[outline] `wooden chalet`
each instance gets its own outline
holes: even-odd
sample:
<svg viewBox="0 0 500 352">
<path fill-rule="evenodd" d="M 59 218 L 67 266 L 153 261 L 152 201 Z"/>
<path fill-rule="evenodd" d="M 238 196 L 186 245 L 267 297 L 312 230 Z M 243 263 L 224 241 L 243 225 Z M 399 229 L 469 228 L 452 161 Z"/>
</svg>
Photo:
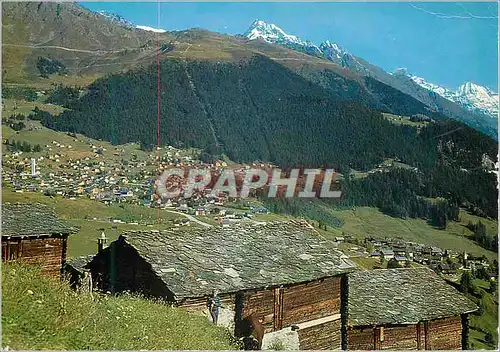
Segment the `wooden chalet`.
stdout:
<svg viewBox="0 0 500 352">
<path fill-rule="evenodd" d="M 476 305 L 428 268 L 405 268 L 354 272 L 348 276 L 349 294 L 347 332 L 347 348 L 355 350 L 367 350 L 444 349 L 448 350 L 467 349 L 468 327 L 468 314 L 478 309 Z"/>
<path fill-rule="evenodd" d="M 22 203 L 10 204 L 7 203 L 2 205 L 2 262 L 19 261 L 29 264 L 36 264 L 41 266 L 43 272 L 48 275 L 57 276 L 61 275 L 62 268 L 66 260 L 67 244 L 67 239 L 69 235 L 77 231 L 64 222 L 60 220 L 52 210 L 46 206 L 41 204 L 26 204 Z"/>
<path fill-rule="evenodd" d="M 164 299 L 192 311 L 205 311 L 207 299 L 214 289 L 219 290 L 222 306 L 218 323 L 234 326 L 236 336 L 242 336 L 240 323 L 247 317 L 253 316 L 262 320 L 264 328 L 263 348 L 278 340 L 290 349 L 341 349 L 342 333 L 346 328 L 341 313 L 347 308 L 346 274 L 356 267 L 336 248 L 334 243 L 324 239 L 312 229 L 295 222 L 273 222 L 265 225 L 240 225 L 236 227 L 186 228 L 175 228 L 163 231 L 129 232 L 122 235 L 94 257 L 88 265 L 92 273 L 93 282 L 103 290 L 113 292 L 133 291 Z"/>
</svg>

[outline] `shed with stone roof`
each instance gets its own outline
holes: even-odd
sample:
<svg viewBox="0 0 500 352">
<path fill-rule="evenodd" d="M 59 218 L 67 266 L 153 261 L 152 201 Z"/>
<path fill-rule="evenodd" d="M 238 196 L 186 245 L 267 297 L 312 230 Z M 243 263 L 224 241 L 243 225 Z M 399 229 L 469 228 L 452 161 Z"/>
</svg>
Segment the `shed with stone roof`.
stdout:
<svg viewBox="0 0 500 352">
<path fill-rule="evenodd" d="M 403 268 L 397 269 L 362 271 L 348 274 L 349 289 L 347 343 L 349 349 L 360 350 L 374 350 L 389 349 L 393 350 L 414 349 L 444 349 L 449 350 L 466 349 L 468 333 L 468 314 L 475 311 L 478 307 L 470 300 L 428 268 Z"/>
<path fill-rule="evenodd" d="M 66 260 L 67 244 L 67 239 L 70 234 L 78 232 L 77 230 L 66 223 L 60 220 L 53 210 L 42 204 L 15 203 L 15 204 L 6 203 L 2 205 L 2 261 L 7 262 L 17 260 L 22 261 L 23 263 L 40 265 L 44 273 L 54 276 L 59 276 Z"/>
<path fill-rule="evenodd" d="M 214 289 L 219 291 L 223 309 L 219 321 L 234 322 L 236 335 L 239 333 L 238 323 L 252 315 L 262 320 L 265 330 L 264 343 L 279 338 L 290 348 L 313 349 L 336 349 L 341 347 L 342 311 L 346 309 L 346 274 L 356 268 L 344 255 L 336 249 L 336 244 L 323 238 L 313 229 L 291 222 L 273 222 L 264 225 L 242 224 L 225 228 L 220 227 L 200 228 L 178 228 L 162 231 L 132 232 L 124 233 L 108 247 L 96 255 L 90 265 L 94 281 L 101 289 L 112 292 L 135 291 L 151 296 L 159 297 L 191 310 L 205 310 L 207 299 Z"/>
<path fill-rule="evenodd" d="M 92 292 L 93 288 L 92 284 L 92 280 L 89 267 L 88 266 L 94 257 L 94 255 L 83 255 L 85 256 L 74 257 L 68 259 L 63 267 L 63 269 L 66 278 L 69 282 L 72 288 L 81 292 Z"/>
</svg>

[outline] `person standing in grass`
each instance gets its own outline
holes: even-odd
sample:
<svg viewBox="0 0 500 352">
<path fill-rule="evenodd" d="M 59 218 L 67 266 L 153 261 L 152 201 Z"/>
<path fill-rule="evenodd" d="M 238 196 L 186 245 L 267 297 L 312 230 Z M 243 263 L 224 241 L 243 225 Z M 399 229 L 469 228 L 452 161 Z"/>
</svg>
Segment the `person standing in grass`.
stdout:
<svg viewBox="0 0 500 352">
<path fill-rule="evenodd" d="M 221 305 L 220 302 L 220 298 L 218 295 L 218 290 L 214 289 L 213 292 L 212 296 L 208 298 L 207 302 L 207 306 L 211 315 L 214 324 L 217 324 L 218 321 L 219 309 Z"/>
</svg>

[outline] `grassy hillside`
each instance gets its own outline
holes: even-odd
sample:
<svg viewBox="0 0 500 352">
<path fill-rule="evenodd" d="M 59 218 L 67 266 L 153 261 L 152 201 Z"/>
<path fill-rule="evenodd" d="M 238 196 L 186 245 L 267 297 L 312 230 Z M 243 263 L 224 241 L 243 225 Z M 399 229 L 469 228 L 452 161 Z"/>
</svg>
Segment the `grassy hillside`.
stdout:
<svg viewBox="0 0 500 352">
<path fill-rule="evenodd" d="M 490 290 L 489 283 L 484 280 L 478 279 L 474 279 L 474 285 L 476 288 L 477 297 L 472 297 L 476 302 L 482 306 L 482 315 L 470 315 L 470 327 L 469 348 L 474 349 L 494 349 L 498 348 L 498 291 L 492 292 Z M 493 341 L 488 342 L 486 336 L 489 332 L 493 338 Z"/>
<path fill-rule="evenodd" d="M 481 247 L 469 237 L 473 234 L 466 226 L 469 220 L 478 221 L 485 223 L 488 233 L 492 236 L 497 234 L 498 224 L 496 221 L 486 219 L 471 215 L 461 209 L 460 216 L 460 222 L 449 221 L 445 230 L 438 230 L 428 224 L 425 220 L 419 219 L 406 219 L 394 218 L 384 214 L 375 208 L 367 207 L 359 207 L 352 210 L 325 210 L 331 212 L 334 216 L 343 220 L 343 226 L 336 230 L 340 232 L 343 231 L 361 238 L 372 236 L 377 238 L 390 237 L 399 237 L 406 240 L 424 244 L 437 246 L 446 249 L 450 249 L 462 252 L 464 251 L 479 256 L 485 254 L 489 260 L 497 259 L 497 254 Z"/>
<path fill-rule="evenodd" d="M 36 268 L 13 264 L 3 265 L 2 280 L 2 346 L 12 349 L 95 350 L 182 349 L 215 350 L 236 348 L 230 341 L 230 334 L 223 328 L 214 326 L 204 317 L 173 308 L 163 303 L 153 301 L 134 296 L 106 296 L 95 294 L 78 294 L 71 290 L 66 282 L 42 276 Z"/>
<path fill-rule="evenodd" d="M 117 71 L 147 59 L 153 60 L 155 47 L 153 33 L 123 26 L 118 23 L 110 21 L 101 15 L 87 11 L 78 5 L 70 3 L 33 3 L 7 3 L 2 8 L 2 46 L 3 52 L 4 82 L 18 83 L 41 84 L 50 80 L 41 77 L 37 64 L 40 57 L 59 60 L 65 67 L 64 73 L 52 75 L 50 77 L 65 77 L 68 82 L 76 83 L 87 80 L 81 75 L 90 77 Z"/>
<path fill-rule="evenodd" d="M 92 148 L 92 145 L 102 150 L 101 160 L 106 160 L 107 164 L 114 164 L 119 163 L 123 160 L 129 161 L 135 157 L 139 160 L 147 161 L 153 155 L 139 149 L 138 143 L 130 143 L 117 146 L 113 146 L 108 142 L 91 139 L 79 134 L 74 137 L 72 137 L 67 134 L 54 131 L 42 126 L 39 121 L 24 120 L 26 127 L 19 131 L 15 131 L 8 126 L 2 124 L 2 141 L 9 140 L 23 142 L 25 141 L 33 145 L 39 144 L 42 148 L 41 152 L 28 154 L 37 157 L 58 154 L 63 162 L 70 160 L 82 159 L 86 157 L 94 158 L 95 153 Z M 60 169 L 60 163 L 54 162 L 46 158 L 45 162 L 48 167 Z M 17 110 L 24 111 L 29 110 L 26 106 L 31 104 L 19 104 Z M 63 148 L 53 144 L 53 141 L 66 146 L 71 146 L 71 149 Z M 52 109 L 61 109 L 57 105 Z M 151 169 L 153 166 L 145 166 L 145 168 Z"/>
<path fill-rule="evenodd" d="M 469 221 L 476 223 L 480 221 L 485 225 L 487 234 L 492 237 L 498 234 L 498 221 L 472 215 L 461 208 L 459 215 L 459 221 L 448 221 L 446 229 L 440 230 L 428 224 L 427 220 L 419 219 L 407 219 L 397 218 L 386 215 L 376 208 L 372 207 L 355 207 L 343 210 L 335 210 L 325 203 L 315 202 L 308 207 L 300 208 L 301 214 L 294 216 L 284 213 L 277 214 L 273 213 L 262 215 L 256 215 L 254 219 L 260 221 L 268 221 L 276 219 L 283 219 L 301 217 L 307 218 L 317 226 L 319 221 L 327 225 L 327 231 L 317 229 L 323 236 L 332 238 L 343 233 L 350 234 L 360 239 L 367 237 L 384 238 L 398 238 L 431 246 L 436 246 L 461 252 L 466 251 L 470 254 L 480 256 L 484 254 L 491 261 L 498 258 L 497 254 L 482 247 L 472 240 L 473 232 L 466 227 Z M 374 262 L 369 257 L 367 260 L 361 259 L 360 264 L 364 267 L 372 267 Z M 263 203 L 255 202 L 256 207 L 262 207 Z"/>
</svg>

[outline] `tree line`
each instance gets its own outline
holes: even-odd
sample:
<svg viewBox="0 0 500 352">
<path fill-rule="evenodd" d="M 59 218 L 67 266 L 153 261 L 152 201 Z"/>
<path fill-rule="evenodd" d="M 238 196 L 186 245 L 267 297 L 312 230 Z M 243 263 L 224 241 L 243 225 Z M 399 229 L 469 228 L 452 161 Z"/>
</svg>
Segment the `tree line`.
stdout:
<svg viewBox="0 0 500 352">
<path fill-rule="evenodd" d="M 18 141 L 6 139 L 4 143 L 8 151 L 17 152 L 15 151 L 30 152 L 41 152 L 42 150 L 41 146 L 38 144 L 33 145 L 26 141 L 20 142 L 22 141 Z"/>
</svg>

